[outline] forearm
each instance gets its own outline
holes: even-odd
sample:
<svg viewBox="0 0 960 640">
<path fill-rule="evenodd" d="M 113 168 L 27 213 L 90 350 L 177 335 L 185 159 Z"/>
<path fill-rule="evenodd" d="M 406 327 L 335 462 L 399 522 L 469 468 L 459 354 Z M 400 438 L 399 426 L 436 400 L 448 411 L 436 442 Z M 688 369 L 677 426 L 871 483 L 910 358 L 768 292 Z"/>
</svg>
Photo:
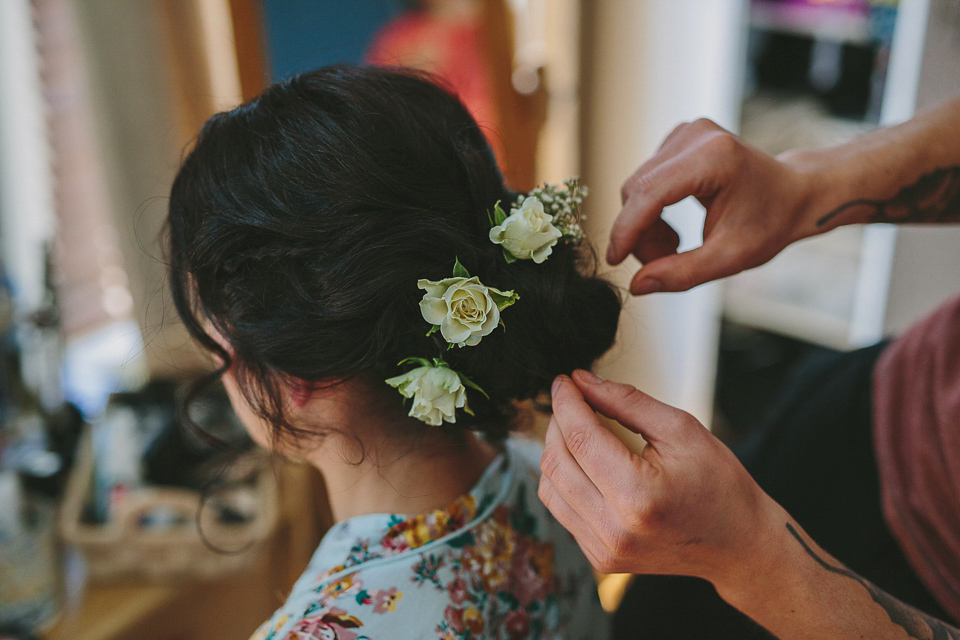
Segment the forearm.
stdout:
<svg viewBox="0 0 960 640">
<path fill-rule="evenodd" d="M 842 225 L 872 222 L 906 223 L 960 223 L 960 97 L 922 113 L 904 124 L 875 131 L 844 145 L 828 149 L 786 153 L 780 159 L 797 170 L 806 182 L 809 194 L 798 238 L 814 235 Z"/>
<path fill-rule="evenodd" d="M 820 548 L 783 512 L 781 521 L 763 544 L 767 548 L 760 551 L 742 567 L 731 573 L 732 579 L 715 581 L 722 597 L 783 640 L 806 639 L 814 640 L 864 638 L 875 640 L 910 638 L 936 640 L 960 640 L 960 630 L 906 605 L 848 569 Z"/>
</svg>

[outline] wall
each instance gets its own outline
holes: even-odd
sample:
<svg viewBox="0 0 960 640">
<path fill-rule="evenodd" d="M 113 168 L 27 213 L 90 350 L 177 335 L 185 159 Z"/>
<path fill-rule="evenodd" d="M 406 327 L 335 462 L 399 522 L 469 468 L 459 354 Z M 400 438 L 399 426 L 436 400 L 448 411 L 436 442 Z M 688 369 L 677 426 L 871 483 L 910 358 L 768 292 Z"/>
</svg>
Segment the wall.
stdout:
<svg viewBox="0 0 960 640">
<path fill-rule="evenodd" d="M 12 287 L 17 310 L 24 313 L 34 312 L 44 299 L 44 244 L 52 238 L 55 224 L 52 182 L 43 100 L 39 78 L 36 74 L 37 54 L 30 4 L 27 0 L 3 0 L 0 4 L 0 225 L 2 229 L 0 252 Z"/>
<path fill-rule="evenodd" d="M 592 192 L 587 202 L 588 228 L 602 256 L 606 248 L 606 235 L 620 207 L 619 185 L 652 153 L 675 125 L 706 115 L 731 130 L 738 123 L 746 28 L 746 0 L 596 0 L 583 3 L 584 45 L 583 75 L 584 95 L 584 177 Z M 628 301 L 623 314 L 619 343 L 601 365 L 601 372 L 611 378 L 630 382 L 657 398 L 687 410 L 708 425 L 711 416 L 720 302 L 718 284 L 709 284 L 683 294 L 664 294 Z M 683 250 L 700 245 L 703 214 L 698 204 L 685 201 L 670 209 L 668 218 L 681 234 Z M 627 264 L 610 272 L 615 281 L 625 286 L 638 265 L 631 257 Z"/>
</svg>

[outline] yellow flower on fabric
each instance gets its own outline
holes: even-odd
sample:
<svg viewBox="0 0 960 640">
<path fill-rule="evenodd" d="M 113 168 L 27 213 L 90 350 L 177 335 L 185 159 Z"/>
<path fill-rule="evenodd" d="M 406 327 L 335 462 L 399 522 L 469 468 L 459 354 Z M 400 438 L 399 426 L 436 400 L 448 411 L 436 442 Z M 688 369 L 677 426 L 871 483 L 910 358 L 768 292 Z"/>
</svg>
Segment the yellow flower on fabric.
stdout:
<svg viewBox="0 0 960 640">
<path fill-rule="evenodd" d="M 470 606 L 463 611 L 463 621 L 466 627 L 474 634 L 481 634 L 484 629 L 484 620 L 479 610 L 474 606 Z"/>
<path fill-rule="evenodd" d="M 477 509 L 475 496 L 467 494 L 459 498 L 448 507 L 448 524 L 449 530 L 461 527 L 475 517 Z"/>
<path fill-rule="evenodd" d="M 429 542 L 432 538 L 430 529 L 425 519 L 417 518 L 411 522 L 409 527 L 405 529 L 404 536 L 409 547 L 413 549 L 417 548 Z"/>
<path fill-rule="evenodd" d="M 530 196 L 524 199 L 519 208 L 511 208 L 511 214 L 490 230 L 489 237 L 492 242 L 502 246 L 508 263 L 519 259 L 531 259 L 538 264 L 543 263 L 552 252 L 553 247 L 564 234 L 553 223 L 553 217 L 545 212 L 543 204 L 539 198 Z"/>
<path fill-rule="evenodd" d="M 463 561 L 465 570 L 478 572 L 488 593 L 495 594 L 509 583 L 511 562 L 516 548 L 516 531 L 507 524 L 499 524 L 488 520 L 475 529 L 474 534 L 475 541 L 472 547 L 465 549 Z"/>
<path fill-rule="evenodd" d="M 343 596 L 346 593 L 357 590 L 361 587 L 361 583 L 355 580 L 356 572 L 351 573 L 343 576 L 336 580 L 329 583 L 323 590 L 324 595 L 331 596 L 335 598 Z"/>
<path fill-rule="evenodd" d="M 540 576 L 549 581 L 552 577 L 554 568 L 554 549 L 552 543 L 533 543 L 530 552 L 530 561 L 536 572 Z"/>
</svg>

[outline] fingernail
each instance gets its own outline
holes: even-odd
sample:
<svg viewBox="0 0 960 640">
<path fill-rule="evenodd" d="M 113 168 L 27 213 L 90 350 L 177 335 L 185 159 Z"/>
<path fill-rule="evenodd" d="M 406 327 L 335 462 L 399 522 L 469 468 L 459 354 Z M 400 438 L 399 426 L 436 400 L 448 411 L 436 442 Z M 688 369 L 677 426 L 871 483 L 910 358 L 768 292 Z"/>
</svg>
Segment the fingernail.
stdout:
<svg viewBox="0 0 960 640">
<path fill-rule="evenodd" d="M 597 385 L 597 384 L 601 384 L 606 381 L 604 378 L 588 370 L 580 370 L 578 374 L 579 377 L 586 382 Z"/>
<path fill-rule="evenodd" d="M 559 387 L 561 383 L 561 376 L 558 376 L 554 381 L 551 388 L 551 392 L 552 394 L 556 394 L 557 390 Z"/>
<path fill-rule="evenodd" d="M 632 292 L 636 295 L 646 295 L 662 291 L 663 285 L 661 281 L 653 278 L 644 278 L 633 288 Z"/>
</svg>

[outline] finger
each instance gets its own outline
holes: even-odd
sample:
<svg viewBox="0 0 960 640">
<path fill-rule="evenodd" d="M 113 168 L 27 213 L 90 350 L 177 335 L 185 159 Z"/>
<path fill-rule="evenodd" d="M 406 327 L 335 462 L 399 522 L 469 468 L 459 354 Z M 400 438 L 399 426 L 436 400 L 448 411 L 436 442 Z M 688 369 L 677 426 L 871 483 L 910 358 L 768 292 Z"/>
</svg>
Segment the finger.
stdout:
<svg viewBox="0 0 960 640">
<path fill-rule="evenodd" d="M 561 525 L 571 533 L 582 551 L 594 568 L 604 572 L 610 572 L 608 554 L 605 547 L 597 536 L 589 522 L 567 503 L 547 476 L 541 476 L 538 492 L 538 496 L 544 505 Z"/>
<path fill-rule="evenodd" d="M 635 465 L 642 461 L 634 454 L 615 436 L 601 424 L 576 385 L 566 376 L 559 376 L 553 385 L 552 402 L 555 422 L 562 435 L 566 448 L 578 465 L 603 496 L 610 498 L 617 497 L 622 491 L 622 478 L 636 472 Z"/>
<path fill-rule="evenodd" d="M 670 292 L 685 291 L 701 284 L 740 272 L 747 266 L 744 262 L 745 254 L 732 250 L 735 248 L 718 236 L 712 236 L 699 248 L 684 252 L 665 255 L 648 262 L 633 276 L 629 289 L 635 296 L 658 292 Z"/>
<path fill-rule="evenodd" d="M 682 149 L 690 146 L 697 139 L 706 134 L 714 132 L 726 132 L 726 130 L 707 118 L 700 118 L 692 122 L 680 124 L 665 138 L 660 147 L 660 151 L 672 151 L 675 153 Z"/>
<path fill-rule="evenodd" d="M 634 249 L 642 233 L 661 215 L 664 208 L 680 201 L 689 196 L 709 196 L 714 194 L 706 187 L 714 183 L 713 176 L 707 173 L 714 170 L 715 166 L 706 162 L 702 156 L 695 153 L 687 152 L 675 156 L 650 170 L 634 176 L 629 187 L 629 195 L 611 230 L 607 259 L 610 264 L 618 264 Z"/>
<path fill-rule="evenodd" d="M 621 186 L 621 204 L 625 204 L 630 192 L 632 183 L 644 174 L 651 171 L 677 154 L 689 141 L 691 129 L 691 123 L 681 123 L 670 132 L 658 148 L 657 152 L 642 164 L 631 175 Z"/>
<path fill-rule="evenodd" d="M 644 264 L 667 256 L 676 254 L 680 241 L 678 233 L 666 222 L 662 218 L 658 218 L 647 230 L 642 233 L 633 250 L 633 254 Z"/>
<path fill-rule="evenodd" d="M 632 182 L 679 153 L 692 144 L 698 137 L 710 131 L 718 131 L 723 129 L 708 119 L 700 119 L 689 123 L 682 123 L 674 128 L 663 141 L 655 154 L 638 168 L 624 183 L 621 188 L 621 204 L 626 203 Z"/>
<path fill-rule="evenodd" d="M 675 444 L 681 440 L 685 440 L 691 417 L 684 412 L 659 401 L 630 385 L 605 380 L 589 372 L 578 370 L 573 373 L 572 380 L 584 399 L 592 408 L 644 437 L 650 444 Z"/>
<path fill-rule="evenodd" d="M 540 465 L 543 476 L 549 478 L 552 484 L 567 503 L 588 521 L 597 521 L 602 515 L 603 496 L 598 488 L 586 474 L 568 450 L 555 416 L 551 420 L 546 433 L 544 448 Z"/>
</svg>

